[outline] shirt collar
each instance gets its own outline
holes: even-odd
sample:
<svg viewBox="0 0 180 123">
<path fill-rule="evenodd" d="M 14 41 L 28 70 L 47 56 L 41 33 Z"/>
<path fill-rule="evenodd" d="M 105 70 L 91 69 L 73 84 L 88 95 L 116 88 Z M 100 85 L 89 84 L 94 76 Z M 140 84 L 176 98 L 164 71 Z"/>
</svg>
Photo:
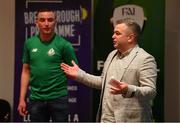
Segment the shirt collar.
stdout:
<svg viewBox="0 0 180 123">
<path fill-rule="evenodd" d="M 119 56 L 117 57 L 121 59 L 129 55 L 132 50 L 136 47 L 137 47 L 137 45 L 135 46 L 134 47 L 129 49 L 126 51 L 122 53 L 118 52 L 117 56 Z"/>
</svg>

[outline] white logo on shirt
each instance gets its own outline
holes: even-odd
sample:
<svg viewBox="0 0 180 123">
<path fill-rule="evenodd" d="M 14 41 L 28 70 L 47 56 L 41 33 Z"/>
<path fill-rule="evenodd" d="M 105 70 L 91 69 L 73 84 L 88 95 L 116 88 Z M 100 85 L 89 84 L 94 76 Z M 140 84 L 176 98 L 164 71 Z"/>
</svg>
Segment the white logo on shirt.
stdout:
<svg viewBox="0 0 180 123">
<path fill-rule="evenodd" d="M 55 53 L 54 49 L 52 47 L 48 52 L 47 54 L 50 56 L 53 56 Z"/>
<path fill-rule="evenodd" d="M 32 51 L 33 52 L 37 52 L 39 50 L 37 48 L 33 48 Z"/>
</svg>

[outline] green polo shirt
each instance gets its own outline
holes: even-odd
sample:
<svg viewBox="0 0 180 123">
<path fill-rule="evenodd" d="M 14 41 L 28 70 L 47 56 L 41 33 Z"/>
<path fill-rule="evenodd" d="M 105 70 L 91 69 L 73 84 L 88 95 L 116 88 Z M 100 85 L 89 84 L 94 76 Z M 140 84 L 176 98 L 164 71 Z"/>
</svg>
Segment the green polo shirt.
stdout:
<svg viewBox="0 0 180 123">
<path fill-rule="evenodd" d="M 54 99 L 59 97 L 66 96 L 68 92 L 67 91 L 67 79 L 63 71 L 60 67 L 60 63 L 64 62 L 70 65 L 71 65 L 71 61 L 74 60 L 77 64 L 77 59 L 73 48 L 70 42 L 69 42 L 55 34 L 51 41 L 46 42 L 42 42 L 39 37 L 38 35 L 34 36 L 26 41 L 24 45 L 23 57 L 22 60 L 24 64 L 29 64 L 30 66 L 30 99 L 37 100 L 47 100 Z"/>
</svg>

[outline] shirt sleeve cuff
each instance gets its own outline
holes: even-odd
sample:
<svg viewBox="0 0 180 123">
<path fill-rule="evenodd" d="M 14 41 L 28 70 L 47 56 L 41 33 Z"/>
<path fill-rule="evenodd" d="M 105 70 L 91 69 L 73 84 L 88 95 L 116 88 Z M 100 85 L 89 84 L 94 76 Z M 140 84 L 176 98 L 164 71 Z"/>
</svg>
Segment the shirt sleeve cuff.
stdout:
<svg viewBox="0 0 180 123">
<path fill-rule="evenodd" d="M 136 90 L 136 86 L 132 85 L 128 85 L 127 93 L 122 95 L 124 98 L 130 98 L 135 96 Z"/>
</svg>

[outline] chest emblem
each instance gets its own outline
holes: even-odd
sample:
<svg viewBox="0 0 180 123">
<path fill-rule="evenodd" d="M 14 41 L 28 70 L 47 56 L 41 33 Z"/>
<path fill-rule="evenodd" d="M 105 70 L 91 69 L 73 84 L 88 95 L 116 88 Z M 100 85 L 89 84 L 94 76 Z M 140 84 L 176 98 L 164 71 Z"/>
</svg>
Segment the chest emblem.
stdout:
<svg viewBox="0 0 180 123">
<path fill-rule="evenodd" d="M 33 48 L 32 51 L 33 52 L 37 52 L 39 50 L 37 48 Z"/>
<path fill-rule="evenodd" d="M 47 53 L 49 56 L 53 56 L 55 53 L 54 49 L 52 48 L 50 49 L 49 50 Z"/>
</svg>

